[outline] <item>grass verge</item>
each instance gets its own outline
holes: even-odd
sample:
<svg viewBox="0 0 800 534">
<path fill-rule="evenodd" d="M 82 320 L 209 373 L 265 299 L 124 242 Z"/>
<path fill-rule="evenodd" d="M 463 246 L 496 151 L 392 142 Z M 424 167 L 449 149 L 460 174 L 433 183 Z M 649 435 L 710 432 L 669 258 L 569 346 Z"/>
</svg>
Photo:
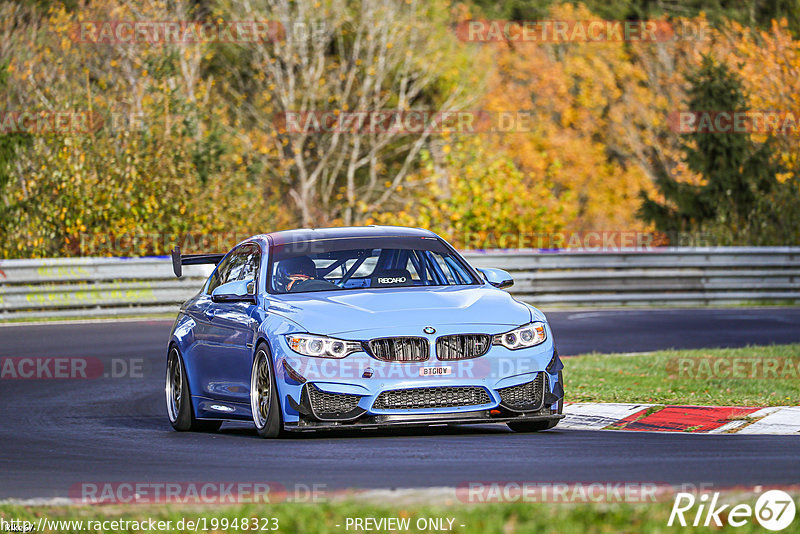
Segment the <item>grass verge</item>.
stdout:
<svg viewBox="0 0 800 534">
<path fill-rule="evenodd" d="M 277 520 L 277 530 L 256 530 L 260 532 L 288 532 L 301 534 L 365 532 L 348 526 L 347 518 L 408 518 L 409 529 L 373 529 L 377 532 L 442 532 L 441 525 L 426 523 L 428 518 L 439 519 L 456 534 L 509 534 L 534 532 L 567 534 L 600 533 L 695 532 L 697 527 L 667 526 L 673 500 L 669 498 L 662 502 L 631 504 L 580 504 L 568 503 L 552 504 L 530 503 L 422 505 L 378 505 L 351 500 L 313 504 L 256 504 L 232 506 L 147 505 L 109 506 L 40 507 L 0 505 L 0 515 L 6 520 L 27 520 L 38 526 L 39 517 L 45 517 L 52 528 L 43 528 L 44 532 L 78 533 L 95 532 L 254 532 L 250 529 L 232 528 L 233 520 L 248 518 L 248 523 L 273 518 Z M 118 525 L 126 528 L 93 528 L 86 521 L 150 521 L 170 521 L 169 529 L 159 530 Z M 747 524 L 738 528 L 725 524 L 714 531 L 746 533 L 765 531 L 751 517 Z M 730 496 L 732 502 L 755 505 L 756 495 Z M 205 518 L 206 530 L 187 528 L 186 521 L 197 521 Z M 81 525 L 56 524 L 52 521 L 83 521 Z M 686 516 L 691 523 L 696 509 Z M 223 518 L 227 520 L 227 528 L 222 528 Z M 263 524 L 275 525 L 271 520 Z"/>
<path fill-rule="evenodd" d="M 791 344 L 728 349 L 673 350 L 631 355 L 617 354 L 590 354 L 565 359 L 565 388 L 568 402 L 624 402 L 670 404 L 736 406 L 759 406 L 800 405 L 800 344 Z"/>
</svg>

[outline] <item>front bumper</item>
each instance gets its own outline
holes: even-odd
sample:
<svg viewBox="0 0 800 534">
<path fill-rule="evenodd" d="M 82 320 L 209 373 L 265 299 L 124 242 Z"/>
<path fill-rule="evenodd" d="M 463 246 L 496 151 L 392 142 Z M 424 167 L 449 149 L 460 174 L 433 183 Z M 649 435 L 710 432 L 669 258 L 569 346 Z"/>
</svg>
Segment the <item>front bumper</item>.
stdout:
<svg viewBox="0 0 800 534">
<path fill-rule="evenodd" d="M 563 395 L 563 386 L 559 382 L 561 365 L 552 343 L 552 338 L 549 334 L 546 342 L 538 346 L 513 352 L 501 346 L 494 346 L 484 355 L 470 360 L 438 361 L 434 350 L 426 362 L 380 362 L 364 353 L 353 354 L 341 360 L 333 360 L 298 356 L 283 345 L 276 355 L 276 369 L 286 429 L 294 430 L 352 427 L 367 428 L 374 427 L 548 420 L 559 419 L 558 404 Z M 445 368 L 447 374 L 427 375 L 425 368 Z"/>
</svg>

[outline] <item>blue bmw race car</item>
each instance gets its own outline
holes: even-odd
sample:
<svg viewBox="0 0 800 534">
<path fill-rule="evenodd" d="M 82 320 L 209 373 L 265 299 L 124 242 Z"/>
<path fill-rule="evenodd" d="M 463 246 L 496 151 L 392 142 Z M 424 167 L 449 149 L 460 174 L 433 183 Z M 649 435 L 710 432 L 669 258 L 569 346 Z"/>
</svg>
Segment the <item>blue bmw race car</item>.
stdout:
<svg viewBox="0 0 800 534">
<path fill-rule="evenodd" d="M 181 307 L 169 339 L 165 388 L 168 418 L 176 430 L 217 430 L 224 421 L 252 421 L 261 437 L 277 437 L 289 431 L 501 422 L 520 432 L 552 429 L 563 416 L 562 366 L 545 316 L 535 308 L 516 300 L 502 289 L 514 284 L 509 274 L 498 269 L 474 269 L 452 246 L 430 231 L 407 227 L 364 227 L 292 230 L 254 236 L 225 254 L 181 255 L 178 248 L 171 254 L 176 275 L 181 277 L 182 265 L 208 263 L 217 265 L 200 292 Z"/>
</svg>

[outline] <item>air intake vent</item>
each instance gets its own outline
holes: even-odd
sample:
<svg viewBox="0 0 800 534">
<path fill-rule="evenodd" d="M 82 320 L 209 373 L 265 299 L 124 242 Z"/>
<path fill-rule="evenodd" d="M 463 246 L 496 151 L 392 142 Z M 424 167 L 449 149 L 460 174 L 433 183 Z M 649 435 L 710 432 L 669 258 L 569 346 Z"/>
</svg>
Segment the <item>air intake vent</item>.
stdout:
<svg viewBox="0 0 800 534">
<path fill-rule="evenodd" d="M 372 339 L 367 343 L 370 354 L 378 360 L 390 362 L 413 362 L 424 361 L 429 358 L 429 347 L 427 338 L 417 337 L 389 337 Z"/>
<path fill-rule="evenodd" d="M 535 380 L 518 385 L 499 389 L 497 390 L 501 398 L 502 405 L 514 411 L 536 411 L 543 407 L 545 388 L 548 387 L 548 381 L 544 372 L 539 372 Z"/>
<path fill-rule="evenodd" d="M 492 402 L 485 388 L 474 386 L 455 386 L 451 387 L 436 387 L 389 390 L 381 393 L 373 404 L 373 409 L 385 410 L 400 409 L 414 409 L 437 408 L 486 405 Z"/>
<path fill-rule="evenodd" d="M 321 418 L 328 419 L 336 419 L 356 409 L 362 396 L 356 395 L 323 392 L 312 384 L 308 384 L 307 389 L 312 409 L 315 415 Z"/>
<path fill-rule="evenodd" d="M 444 361 L 449 361 L 475 358 L 484 355 L 489 349 L 491 345 L 491 336 L 484 334 L 459 334 L 439 337 L 436 342 L 437 359 Z"/>
</svg>

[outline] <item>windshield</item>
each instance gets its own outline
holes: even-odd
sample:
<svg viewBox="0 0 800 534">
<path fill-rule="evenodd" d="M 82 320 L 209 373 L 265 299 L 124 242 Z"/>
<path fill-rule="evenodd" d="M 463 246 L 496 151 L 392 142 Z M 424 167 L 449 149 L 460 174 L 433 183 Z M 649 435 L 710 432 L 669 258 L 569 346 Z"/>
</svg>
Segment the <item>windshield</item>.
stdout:
<svg viewBox="0 0 800 534">
<path fill-rule="evenodd" d="M 478 283 L 462 260 L 437 239 L 391 239 L 384 238 L 371 240 L 357 239 L 336 239 L 324 241 L 311 241 L 275 246 L 270 265 L 270 292 L 279 294 L 352 289 L 428 286 L 473 285 Z M 366 241 L 372 241 L 376 246 L 364 246 Z"/>
</svg>

